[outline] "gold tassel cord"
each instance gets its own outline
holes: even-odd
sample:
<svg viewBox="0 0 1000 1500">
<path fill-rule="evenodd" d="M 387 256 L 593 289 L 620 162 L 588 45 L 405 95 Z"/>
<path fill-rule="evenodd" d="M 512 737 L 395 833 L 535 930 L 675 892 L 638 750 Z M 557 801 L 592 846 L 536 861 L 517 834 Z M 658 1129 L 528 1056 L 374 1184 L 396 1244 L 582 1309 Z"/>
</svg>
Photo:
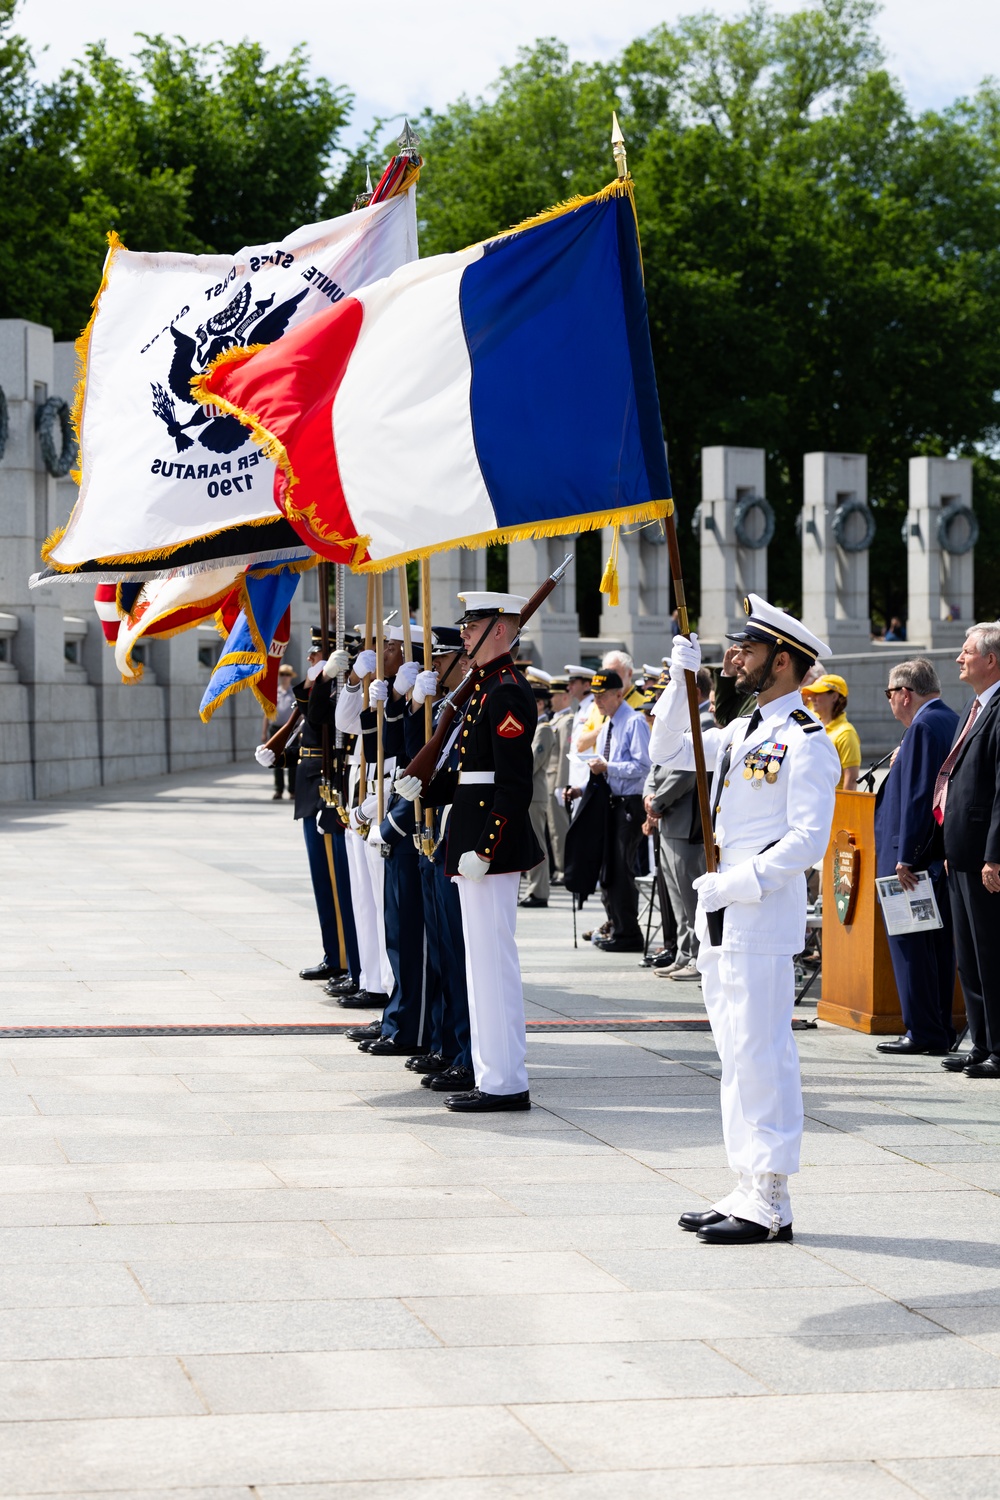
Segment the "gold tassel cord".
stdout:
<svg viewBox="0 0 1000 1500">
<path fill-rule="evenodd" d="M 619 583 L 618 562 L 620 535 L 620 525 L 613 525 L 611 550 L 599 587 L 601 593 L 608 595 L 610 607 L 617 607 L 619 603 Z"/>
</svg>

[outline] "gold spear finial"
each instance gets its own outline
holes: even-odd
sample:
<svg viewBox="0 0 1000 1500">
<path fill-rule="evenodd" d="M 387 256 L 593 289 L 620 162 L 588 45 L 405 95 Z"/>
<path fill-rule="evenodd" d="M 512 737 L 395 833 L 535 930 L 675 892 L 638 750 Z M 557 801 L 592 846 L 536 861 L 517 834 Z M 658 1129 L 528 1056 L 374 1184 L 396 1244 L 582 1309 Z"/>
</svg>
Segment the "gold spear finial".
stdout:
<svg viewBox="0 0 1000 1500">
<path fill-rule="evenodd" d="M 613 154 L 616 163 L 618 178 L 625 178 L 628 173 L 625 140 L 618 121 L 616 112 L 613 110 L 613 125 L 611 139 Z"/>
</svg>

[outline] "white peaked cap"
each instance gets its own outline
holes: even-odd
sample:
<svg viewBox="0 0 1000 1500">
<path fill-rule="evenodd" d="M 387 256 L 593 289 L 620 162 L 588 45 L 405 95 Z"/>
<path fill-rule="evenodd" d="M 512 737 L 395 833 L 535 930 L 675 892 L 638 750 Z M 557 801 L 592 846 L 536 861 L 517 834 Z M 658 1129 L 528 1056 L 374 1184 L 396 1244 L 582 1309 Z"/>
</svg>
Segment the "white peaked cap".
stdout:
<svg viewBox="0 0 1000 1500">
<path fill-rule="evenodd" d="M 565 664 L 564 669 L 565 674 L 569 679 L 574 677 L 588 680 L 592 679 L 595 670 L 581 665 Z"/>
<path fill-rule="evenodd" d="M 800 621 L 788 613 L 770 604 L 755 594 L 749 594 L 744 600 L 744 608 L 748 618 L 742 631 L 729 634 L 726 638 L 733 641 L 756 640 L 772 644 L 778 643 L 793 647 L 812 660 L 831 653 L 831 647 L 815 635 Z"/>
<path fill-rule="evenodd" d="M 387 641 L 404 642 L 403 626 L 399 625 L 393 625 L 386 628 L 384 638 Z M 424 637 L 422 627 L 410 625 L 410 637 L 412 643 L 422 645 Z M 432 645 L 434 642 L 434 637 L 432 632 Z"/>
<path fill-rule="evenodd" d="M 550 685 L 553 679 L 552 675 L 539 668 L 533 666 L 525 669 L 524 675 L 530 681 L 538 682 L 544 685 Z"/>
<path fill-rule="evenodd" d="M 459 593 L 458 598 L 465 607 L 462 619 L 481 617 L 493 614 L 518 616 L 529 601 L 526 597 L 505 593 L 489 591 Z"/>
</svg>

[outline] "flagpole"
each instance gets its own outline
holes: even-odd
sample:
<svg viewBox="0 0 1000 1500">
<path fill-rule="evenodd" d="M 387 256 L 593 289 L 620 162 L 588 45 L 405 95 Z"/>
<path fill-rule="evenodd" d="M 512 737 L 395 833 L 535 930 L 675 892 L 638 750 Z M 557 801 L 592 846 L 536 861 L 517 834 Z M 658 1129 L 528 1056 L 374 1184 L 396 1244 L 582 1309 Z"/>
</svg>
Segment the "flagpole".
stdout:
<svg viewBox="0 0 1000 1500">
<path fill-rule="evenodd" d="M 384 746 L 383 742 L 384 702 L 380 699 L 376 705 L 376 726 L 377 818 L 380 826 L 384 818 Z M 383 579 L 381 574 L 375 575 L 376 672 L 380 682 L 384 677 L 384 634 L 383 611 Z"/>
<path fill-rule="evenodd" d="M 707 872 L 714 872 L 717 866 L 701 720 L 697 680 L 694 672 L 686 671 L 685 675 L 701 826 L 704 843 Z M 675 604 L 677 609 L 680 633 L 689 637 L 690 629 L 680 552 L 673 510 L 664 519 Z M 628 175 L 626 145 L 617 117 L 613 111 L 612 146 L 618 177 L 624 180 Z M 721 930 L 718 938 L 712 930 L 718 924 L 711 922 L 709 936 L 714 946 L 721 940 Z"/>
<path fill-rule="evenodd" d="M 421 581 L 421 603 L 423 638 L 425 643 L 424 660 L 425 669 L 432 665 L 433 657 L 428 654 L 432 631 L 431 580 L 431 564 L 429 556 L 425 556 L 420 561 Z M 433 855 L 433 810 L 427 807 L 424 811 L 423 853 L 429 858 Z M 433 730 L 433 700 L 429 696 L 424 699 L 424 738 L 425 744 L 430 740 Z M 417 806 L 417 824 L 420 825 L 419 800 Z"/>
<path fill-rule="evenodd" d="M 370 576 L 367 581 L 364 649 L 368 651 L 372 650 L 373 640 L 374 591 L 375 587 L 374 578 Z M 364 746 L 364 731 L 359 731 L 359 805 L 365 801 L 367 786 L 367 769 Z M 371 674 L 366 674 L 362 680 L 362 709 L 366 706 L 369 687 L 372 679 Z"/>
</svg>

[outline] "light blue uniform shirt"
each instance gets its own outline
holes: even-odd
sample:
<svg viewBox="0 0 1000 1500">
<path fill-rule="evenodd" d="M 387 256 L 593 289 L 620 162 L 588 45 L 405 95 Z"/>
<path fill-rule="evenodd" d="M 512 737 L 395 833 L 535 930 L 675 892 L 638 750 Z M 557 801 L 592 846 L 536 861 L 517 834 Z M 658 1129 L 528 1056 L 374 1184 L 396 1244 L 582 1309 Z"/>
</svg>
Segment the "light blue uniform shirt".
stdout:
<svg viewBox="0 0 1000 1500">
<path fill-rule="evenodd" d="M 608 762 L 607 778 L 612 796 L 641 795 L 650 767 L 649 742 L 650 730 L 643 716 L 623 701 L 611 720 L 602 725 L 595 748 L 596 752 Z M 611 731 L 610 744 L 608 740 L 609 722 Z"/>
</svg>

